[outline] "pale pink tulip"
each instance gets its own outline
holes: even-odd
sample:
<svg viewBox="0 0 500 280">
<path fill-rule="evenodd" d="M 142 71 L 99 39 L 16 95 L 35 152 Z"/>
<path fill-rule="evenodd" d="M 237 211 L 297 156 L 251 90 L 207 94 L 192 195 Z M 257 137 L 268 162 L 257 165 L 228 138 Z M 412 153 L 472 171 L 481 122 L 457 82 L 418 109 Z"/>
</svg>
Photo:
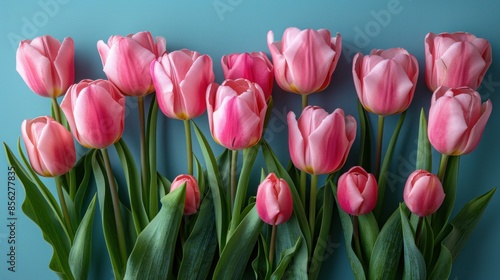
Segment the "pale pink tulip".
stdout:
<svg viewBox="0 0 500 280">
<path fill-rule="evenodd" d="M 160 108 L 165 115 L 171 118 L 186 120 L 197 117 L 204 113 L 206 109 L 206 91 L 208 86 L 214 82 L 214 76 L 211 58 L 207 55 L 202 55 L 197 52 L 184 49 L 168 53 L 166 53 L 157 60 L 152 61 L 150 70 L 153 81 L 155 87 L 157 100 Z"/>
<path fill-rule="evenodd" d="M 369 55 L 365 56 L 361 53 L 356 54 L 354 58 L 352 71 L 356 90 L 360 101 L 365 109 L 375 114 L 385 116 L 400 113 L 406 110 L 410 104 L 413 98 L 419 72 L 417 59 L 403 48 L 394 48 L 385 50 L 373 50 Z"/>
<path fill-rule="evenodd" d="M 62 43 L 48 35 L 37 37 L 32 40 L 25 40 L 21 41 L 16 53 L 16 69 L 30 89 L 37 94 L 46 97 L 57 97 L 63 95 L 69 86 L 74 83 L 74 43 L 71 37 L 65 38 Z"/>
<path fill-rule="evenodd" d="M 212 83 L 207 90 L 207 111 L 210 129 L 212 136 L 217 143 L 231 150 L 238 150 L 250 147 L 256 144 L 260 141 L 262 135 L 267 106 L 264 94 L 260 86 L 245 79 L 238 79 L 234 80 L 226 80 L 220 85 Z"/>
<path fill-rule="evenodd" d="M 140 32 L 124 36 L 111 36 L 108 40 L 107 44 L 100 40 L 97 44 L 98 51 L 103 65 L 103 69 L 108 79 L 116 85 L 124 95 L 141 97 L 153 92 L 154 88 L 150 72 L 150 65 L 152 61 L 160 57 L 166 50 L 166 40 L 162 37 L 156 37 L 156 43 L 150 32 Z"/>
<path fill-rule="evenodd" d="M 492 61 L 492 50 L 488 41 L 482 38 L 478 38 L 472 34 L 464 32 L 448 33 L 442 33 L 437 35 L 431 32 L 426 35 L 425 40 L 425 50 L 426 68 L 425 77 L 428 88 L 433 92 L 440 86 L 445 86 L 455 88 L 465 86 L 469 87 L 475 90 L 480 86 L 482 80 Z"/>
<path fill-rule="evenodd" d="M 120 139 L 124 128 L 125 106 L 125 98 L 113 84 L 106 80 L 82 80 L 82 81 L 70 87 L 61 104 L 61 108 L 65 114 L 71 129 L 72 134 L 80 144 L 86 147 L 102 149 L 112 145 Z"/>
<path fill-rule="evenodd" d="M 433 147 L 442 154 L 453 155 L 460 155 L 469 153 L 475 149 L 481 138 L 485 127 L 492 110 L 492 104 L 490 100 L 482 103 L 479 93 L 467 87 L 452 89 L 443 86 L 438 88 L 433 94 L 429 111 L 428 130 L 428 138 Z"/>
<path fill-rule="evenodd" d="M 290 218 L 293 212 L 293 201 L 290 189 L 286 181 L 277 177 L 274 173 L 270 173 L 261 183 L 257 189 L 256 204 L 256 209 L 261 220 L 270 225 L 278 225 L 287 222 Z"/>
<path fill-rule="evenodd" d="M 340 208 L 345 212 L 352 215 L 363 215 L 371 212 L 376 207 L 378 192 L 378 186 L 374 175 L 365 171 L 361 166 L 355 166 L 339 177 L 337 193 L 338 201 Z"/>
<path fill-rule="evenodd" d="M 274 35 L 272 31 L 268 31 L 267 40 L 268 46 L 272 57 L 276 81 L 281 88 L 286 91 L 306 95 L 324 90 L 330 83 L 332 74 L 335 69 L 341 53 L 342 47 L 342 39 L 340 33 L 335 37 L 331 37 L 330 31 L 326 29 L 321 29 L 317 30 L 309 29 L 301 30 L 294 27 L 285 29 L 281 41 L 274 42 Z"/>
<path fill-rule="evenodd" d="M 76 161 L 76 153 L 73 138 L 70 132 L 62 125 L 50 117 L 44 116 L 29 120 L 24 120 L 21 129 L 23 138 L 30 163 L 34 171 L 43 176 L 53 177 L 65 174 L 73 167 Z"/>
<path fill-rule="evenodd" d="M 221 63 L 225 79 L 233 79 L 243 78 L 256 83 L 261 87 L 266 97 L 267 101 L 272 93 L 274 78 L 273 66 L 267 55 L 263 52 L 254 52 L 250 53 L 244 53 L 236 54 L 238 53 L 222 56 Z"/>
<path fill-rule="evenodd" d="M 333 113 L 329 114 L 323 109 L 317 106 L 308 106 L 303 111 L 297 122 L 294 112 L 289 112 L 287 118 L 289 130 L 289 150 L 292 162 L 297 168 L 310 174 L 327 174 L 338 170 L 343 166 L 345 162 L 356 135 L 356 120 L 351 116 L 344 116 L 343 109 L 336 109 Z"/>
<path fill-rule="evenodd" d="M 410 209 L 410 211 L 420 217 L 425 217 L 437 211 L 443 202 L 445 195 L 441 182 L 437 176 L 425 170 L 416 170 L 410 174 L 406 182 L 403 195 L 406 206 Z"/>
<path fill-rule="evenodd" d="M 200 192 L 198 184 L 196 178 L 191 175 L 185 175 L 183 174 L 176 177 L 172 183 L 170 188 L 170 192 L 171 192 L 185 184 L 186 193 L 184 207 L 184 215 L 191 215 L 196 213 L 200 204 Z"/>
</svg>

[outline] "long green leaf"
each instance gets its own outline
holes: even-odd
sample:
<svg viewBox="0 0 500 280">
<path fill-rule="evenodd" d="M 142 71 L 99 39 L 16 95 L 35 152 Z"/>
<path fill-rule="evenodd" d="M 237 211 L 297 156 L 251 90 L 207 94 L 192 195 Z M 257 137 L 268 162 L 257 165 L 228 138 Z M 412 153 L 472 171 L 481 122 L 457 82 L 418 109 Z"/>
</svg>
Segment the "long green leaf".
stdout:
<svg viewBox="0 0 500 280">
<path fill-rule="evenodd" d="M 380 231 L 376 220 L 373 214 L 374 213 L 370 213 L 363 215 L 358 216 L 359 232 L 360 237 L 362 246 L 363 255 L 368 264 L 369 263 L 376 241 Z"/>
<path fill-rule="evenodd" d="M 148 225 L 139 235 L 128 261 L 127 265 L 126 274 L 124 279 L 168 279 L 172 270 L 176 243 L 182 219 L 186 192 L 185 187 L 181 187 L 167 195 L 161 199 L 162 207 L 160 211 Z"/>
<path fill-rule="evenodd" d="M 428 139 L 427 128 L 427 122 L 423 108 L 421 111 L 420 118 L 418 138 L 417 158 L 416 163 L 416 170 L 426 170 L 430 172 L 432 171 L 432 158 L 431 147 L 430 143 Z"/>
<path fill-rule="evenodd" d="M 363 107 L 358 99 L 357 105 L 358 103 L 358 111 L 360 123 L 360 158 L 359 162 L 362 167 L 366 170 L 371 170 L 371 156 L 372 152 L 371 145 L 371 131 L 370 124 L 367 112 Z"/>
<path fill-rule="evenodd" d="M 415 241 L 412 228 L 411 227 L 405 212 L 401 206 L 399 206 L 403 236 L 404 254 L 404 270 L 403 279 L 426 279 L 426 265 L 423 257 L 421 253 L 415 244 Z"/>
<path fill-rule="evenodd" d="M 451 254 L 447 248 L 443 245 L 441 245 L 439 257 L 438 257 L 433 269 L 431 273 L 428 278 L 430 280 L 436 280 L 449 279 L 451 272 L 452 268 L 453 258 Z"/>
<path fill-rule="evenodd" d="M 286 273 L 288 266 L 293 258 L 299 250 L 302 239 L 303 238 L 298 238 L 294 246 L 286 250 L 281 253 L 280 261 L 277 266 L 276 270 L 271 275 L 270 279 L 276 280 L 290 278 L 299 278 L 299 276 L 297 275 L 287 275 Z M 308 278 L 311 279 L 315 279 L 313 278 Z"/>
<path fill-rule="evenodd" d="M 148 149 L 149 167 L 149 179 L 150 197 L 148 198 L 149 202 L 149 216 L 151 220 L 154 217 L 158 211 L 158 203 L 159 199 L 158 197 L 157 170 L 157 127 L 158 105 L 157 100 L 155 95 L 153 95 L 148 116 L 147 126 L 146 131 L 146 140 Z"/>
<path fill-rule="evenodd" d="M 443 185 L 443 189 L 446 195 L 442 204 L 438 210 L 432 215 L 432 222 L 433 232 L 439 235 L 446 225 L 453 211 L 455 203 L 458 182 L 458 178 L 460 157 L 458 156 L 449 156 L 447 166 L 442 184 Z"/>
<path fill-rule="evenodd" d="M 90 183 L 90 180 L 92 176 L 92 160 L 93 154 L 96 150 L 90 150 L 86 155 L 82 157 L 81 162 L 76 171 L 77 175 L 83 173 L 82 176 L 77 176 L 77 181 L 79 183 L 75 197 L 74 202 L 75 208 L 77 212 L 77 216 L 80 217 L 82 208 L 87 192 L 88 187 Z"/>
<path fill-rule="evenodd" d="M 268 248 L 266 238 L 261 234 L 259 239 L 258 240 L 258 250 L 257 255 L 252 263 L 252 266 L 254 271 L 255 279 L 269 279 L 271 271 L 270 264 L 268 258 Z"/>
</svg>

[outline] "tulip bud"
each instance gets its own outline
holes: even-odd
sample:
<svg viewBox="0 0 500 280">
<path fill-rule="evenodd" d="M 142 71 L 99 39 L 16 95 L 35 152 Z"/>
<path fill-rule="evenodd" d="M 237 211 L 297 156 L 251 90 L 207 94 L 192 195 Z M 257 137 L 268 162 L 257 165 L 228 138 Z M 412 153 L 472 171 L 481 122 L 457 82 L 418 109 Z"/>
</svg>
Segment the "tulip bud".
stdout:
<svg viewBox="0 0 500 280">
<path fill-rule="evenodd" d="M 279 179 L 274 173 L 270 173 L 260 184 L 257 191 L 256 202 L 256 209 L 261 220 L 270 225 L 279 225 L 289 220 L 293 211 L 293 202 L 291 193 L 287 182 L 283 179 Z"/>
<path fill-rule="evenodd" d="M 74 165 L 76 161 L 76 153 L 73 139 L 71 133 L 62 125 L 50 117 L 46 116 L 28 120 L 24 120 L 21 127 L 23 140 L 25 144 L 29 159 L 33 170 L 42 176 L 52 177 L 62 175 L 68 172 Z"/>
<path fill-rule="evenodd" d="M 170 188 L 170 193 L 185 183 L 186 193 L 184 208 L 184 215 L 191 215 L 197 212 L 200 202 L 200 192 L 198 184 L 196 178 L 191 175 L 179 175 L 173 181 Z"/>
<path fill-rule="evenodd" d="M 340 176 L 338 182 L 337 197 L 340 208 L 346 213 L 357 216 L 366 214 L 372 211 L 375 207 L 377 202 L 378 190 L 377 182 L 373 174 L 367 172 L 360 166 L 356 166 Z"/>
<path fill-rule="evenodd" d="M 55 98 L 64 94 L 69 86 L 74 83 L 74 43 L 71 37 L 65 38 L 62 43 L 49 35 L 45 35 L 31 40 L 22 40 L 16 52 L 16 69 L 30 89 L 37 94 L 42 96 Z"/>
<path fill-rule="evenodd" d="M 410 211 L 420 217 L 424 217 L 436 212 L 443 202 L 445 195 L 441 182 L 437 176 L 425 170 L 417 170 L 410 174 L 406 182 L 403 195 L 406 204 Z"/>
</svg>

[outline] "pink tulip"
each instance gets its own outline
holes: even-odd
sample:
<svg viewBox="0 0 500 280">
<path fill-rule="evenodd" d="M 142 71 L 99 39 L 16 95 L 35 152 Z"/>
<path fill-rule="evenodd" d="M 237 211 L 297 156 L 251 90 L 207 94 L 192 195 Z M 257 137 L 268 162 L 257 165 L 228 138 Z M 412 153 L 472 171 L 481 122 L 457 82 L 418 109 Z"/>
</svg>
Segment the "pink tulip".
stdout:
<svg viewBox="0 0 500 280">
<path fill-rule="evenodd" d="M 430 142 L 436 150 L 443 154 L 452 155 L 460 155 L 469 153 L 475 149 L 481 138 L 485 127 L 492 110 L 492 105 L 490 99 L 482 104 L 479 93 L 467 87 L 452 89 L 445 87 L 439 87 L 433 94 L 429 113 L 428 130 L 428 137 Z"/>
<path fill-rule="evenodd" d="M 52 177 L 61 175 L 67 173 L 74 165 L 76 161 L 76 151 L 71 133 L 62 125 L 50 117 L 44 116 L 29 120 L 24 120 L 21 127 L 23 140 L 24 140 L 30 163 L 34 171 L 43 176 L 47 176 Z"/>
<path fill-rule="evenodd" d="M 83 80 L 77 84 L 72 85 L 69 89 L 61 104 L 61 108 L 64 112 L 74 136 L 79 143 L 85 147 L 103 149 L 113 144 L 120 139 L 124 128 L 125 106 L 125 98 L 113 84 L 106 80 Z"/>
<path fill-rule="evenodd" d="M 410 174 L 405 185 L 403 196 L 406 204 L 410 211 L 420 217 L 424 217 L 436 212 L 443 202 L 445 195 L 442 185 L 437 176 L 425 170 L 417 170 Z"/>
<path fill-rule="evenodd" d="M 214 80 L 214 75 L 212 67 L 212 59 L 207 55 L 201 55 L 197 52 L 184 49 L 162 55 L 159 59 L 152 62 L 150 70 L 153 81 L 157 94 L 156 94 L 159 106 L 163 113 L 171 118 L 186 120 L 200 116 L 206 109 L 206 104 L 205 97 L 207 88 Z"/>
<path fill-rule="evenodd" d="M 338 201 L 340 208 L 345 212 L 352 215 L 363 215 L 371 212 L 376 207 L 378 192 L 378 186 L 374 175 L 366 172 L 361 166 L 354 166 L 350 170 L 339 177 L 337 193 Z"/>
<path fill-rule="evenodd" d="M 37 37 L 32 40 L 25 40 L 21 41 L 16 53 L 16 69 L 30 89 L 37 94 L 42 96 L 55 98 L 64 94 L 69 86 L 74 83 L 74 43 L 71 37 L 65 38 L 62 43 L 48 35 Z"/>
<path fill-rule="evenodd" d="M 108 40 L 107 44 L 100 40 L 97 44 L 98 51 L 104 68 L 103 69 L 108 79 L 116 85 L 124 95 L 141 97 L 153 92 L 154 88 L 150 72 L 150 65 L 152 61 L 160 57 L 166 50 L 166 40 L 162 37 L 156 37 L 156 43 L 150 32 L 139 32 L 125 36 L 111 36 Z"/>
<path fill-rule="evenodd" d="M 212 136 L 217 143 L 231 150 L 238 150 L 250 147 L 256 144 L 260 141 L 262 135 L 267 106 L 264 94 L 260 86 L 245 79 L 238 79 L 234 80 L 226 80 L 220 85 L 212 83 L 207 90 L 207 111 L 210 129 Z"/>
<path fill-rule="evenodd" d="M 426 70 L 425 77 L 428 88 L 433 92 L 440 86 L 445 86 L 454 88 L 466 86 L 476 90 L 479 86 L 484 76 L 492 61 L 492 50 L 490 44 L 486 39 L 478 38 L 471 34 L 463 32 L 458 32 L 454 33 L 442 33 L 437 35 L 433 33 L 428 33 L 425 38 L 425 48 Z"/>
<path fill-rule="evenodd" d="M 279 179 L 274 173 L 270 173 L 258 187 L 256 199 L 256 209 L 261 220 L 270 225 L 278 225 L 288 221 L 293 213 L 293 201 L 289 186 L 284 179 Z"/>
<path fill-rule="evenodd" d="M 297 122 L 294 112 L 289 112 L 287 118 L 289 130 L 289 149 L 292 162 L 297 168 L 310 174 L 318 175 L 331 173 L 338 170 L 343 166 L 345 162 L 356 135 L 356 120 L 351 116 L 344 116 L 343 109 L 336 109 L 332 114 L 328 114 L 325 110 L 317 106 L 308 106 L 303 111 Z"/>
<path fill-rule="evenodd" d="M 173 181 L 170 188 L 170 193 L 185 183 L 186 193 L 184 208 L 184 215 L 191 215 L 196 213 L 200 203 L 200 192 L 198 184 L 196 178 L 190 175 L 179 175 Z"/>
<path fill-rule="evenodd" d="M 386 116 L 400 113 L 406 110 L 412 101 L 418 77 L 418 63 L 416 58 L 404 49 L 400 48 L 393 48 L 385 50 L 372 50 L 371 55 L 364 56 L 360 53 L 356 54 L 354 58 L 352 71 L 355 85 L 359 100 L 365 109 L 378 115 Z"/>
<path fill-rule="evenodd" d="M 273 65 L 264 52 L 253 52 L 251 53 L 231 54 L 222 57 L 221 62 L 222 67 L 225 79 L 234 79 L 243 78 L 256 83 L 261 87 L 268 101 L 272 93 L 274 78 Z"/>
<path fill-rule="evenodd" d="M 340 34 L 335 37 L 331 37 L 330 31 L 325 29 L 314 30 L 310 29 L 301 30 L 293 27 L 285 29 L 281 41 L 274 42 L 274 35 L 272 31 L 268 31 L 267 40 L 273 62 L 276 81 L 281 88 L 286 91 L 301 94 L 310 94 L 324 90 L 329 84 L 342 50 L 342 42 Z"/>
</svg>

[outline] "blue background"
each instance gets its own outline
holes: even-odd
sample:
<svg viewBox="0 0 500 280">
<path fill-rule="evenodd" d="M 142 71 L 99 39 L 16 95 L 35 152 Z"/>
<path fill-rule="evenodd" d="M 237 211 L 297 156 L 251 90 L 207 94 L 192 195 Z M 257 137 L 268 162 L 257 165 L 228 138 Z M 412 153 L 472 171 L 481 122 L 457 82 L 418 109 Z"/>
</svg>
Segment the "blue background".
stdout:
<svg viewBox="0 0 500 280">
<path fill-rule="evenodd" d="M 96 48 L 97 40 L 107 40 L 110 35 L 124 35 L 144 30 L 166 38 L 168 52 L 185 47 L 212 56 L 217 83 L 223 80 L 219 61 L 222 55 L 237 52 L 263 51 L 269 53 L 266 41 L 267 31 L 274 30 L 276 40 L 280 40 L 282 32 L 288 27 L 309 28 L 327 28 L 333 33 L 340 32 L 343 37 L 343 52 L 329 88 L 310 97 L 310 104 L 320 105 L 330 112 L 339 106 L 357 118 L 356 97 L 351 71 L 351 59 L 357 51 L 366 53 L 375 48 L 403 47 L 416 56 L 420 67 L 420 75 L 414 101 L 410 108 L 392 166 L 393 183 L 389 186 L 388 207 L 393 210 L 401 199 L 402 183 L 413 169 L 416 149 L 416 133 L 420 108 L 428 109 L 431 94 L 424 83 L 424 38 L 427 33 L 466 31 L 489 40 L 493 48 L 493 62 L 479 91 L 483 99 L 491 99 L 494 108 L 481 142 L 473 153 L 462 157 L 456 207 L 461 208 L 466 202 L 498 185 L 500 170 L 498 127 L 500 123 L 500 114 L 498 108 L 500 84 L 500 39 L 498 34 L 500 2 L 496 1 L 425 1 L 397 0 L 371 1 L 357 0 L 315 1 L 295 0 L 251 1 L 247 0 L 193 1 L 100 1 L 54 0 L 26 1 L 2 0 L 0 4 L 0 30 L 1 140 L 14 148 L 20 133 L 20 123 L 27 118 L 49 114 L 50 101 L 32 93 L 15 70 L 15 51 L 20 39 L 49 34 L 61 40 L 68 35 L 75 41 L 76 80 L 105 78 Z M 6 188 L 8 164 L 2 151 L 0 161 L 0 279 L 57 279 L 48 266 L 52 251 L 42 238 L 40 231 L 19 209 L 24 197 L 24 190 L 19 185 L 17 195 L 17 271 L 13 273 L 7 270 L 7 192 Z M 496 194 L 471 238 L 454 264 L 451 279 L 490 279 L 500 275 L 500 225 L 497 214 L 500 210 L 500 194 Z M 184 151 L 183 141 L 176 142 L 173 136 L 178 135 L 183 139 L 182 122 L 159 118 L 160 138 L 165 139 L 159 152 L 160 171 L 171 179 L 184 169 Z M 274 88 L 275 108 L 272 115 L 273 124 L 266 133 L 266 137 L 284 163 L 288 162 L 286 112 L 293 110 L 299 114 L 300 97 Z M 340 224 L 335 220 L 327 247 L 328 254 L 322 267 L 322 276 L 340 279 L 352 278 L 344 247 Z M 136 104 L 129 100 L 124 137 L 131 147 L 137 147 L 137 115 Z M 113 279 L 106 252 L 93 256 L 90 279 Z M 94 251 L 103 248 L 99 230 L 95 229 Z M 398 117 L 389 117 L 386 123 L 387 139 Z M 203 127 L 208 137 L 206 114 L 195 121 Z M 356 156 L 356 142 L 349 165 Z"/>
</svg>

